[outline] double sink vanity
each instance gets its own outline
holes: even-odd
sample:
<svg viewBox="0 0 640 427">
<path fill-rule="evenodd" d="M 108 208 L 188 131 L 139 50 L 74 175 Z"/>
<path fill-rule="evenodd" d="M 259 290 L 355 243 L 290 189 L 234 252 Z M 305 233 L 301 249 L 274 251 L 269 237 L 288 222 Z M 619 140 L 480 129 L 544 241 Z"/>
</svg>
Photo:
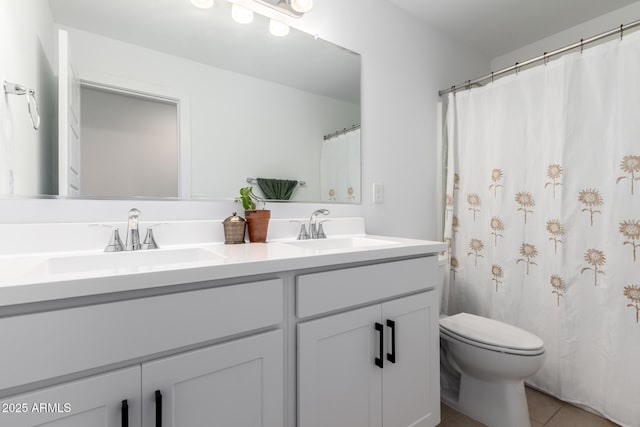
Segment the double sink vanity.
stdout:
<svg viewBox="0 0 640 427">
<path fill-rule="evenodd" d="M 0 426 L 165 426 L 184 427 L 209 425 L 237 427 L 434 426 L 440 422 L 439 401 L 437 253 L 446 247 L 442 243 L 365 235 L 362 218 L 336 219 L 327 226 L 328 239 L 295 241 L 295 226 L 284 220 L 271 220 L 269 244 L 229 245 L 220 244 L 220 221 L 201 221 L 166 224 L 156 230 L 160 250 L 106 253 L 96 247 L 108 230 L 92 230 L 86 242 L 69 242 L 64 251 L 50 251 L 46 243 L 33 250 L 0 256 L 0 323 L 4 344 L 0 356 Z M 74 230 L 91 230 L 86 224 L 24 224 L 13 227 L 11 232 L 25 236 L 45 235 L 45 242 Z"/>
</svg>

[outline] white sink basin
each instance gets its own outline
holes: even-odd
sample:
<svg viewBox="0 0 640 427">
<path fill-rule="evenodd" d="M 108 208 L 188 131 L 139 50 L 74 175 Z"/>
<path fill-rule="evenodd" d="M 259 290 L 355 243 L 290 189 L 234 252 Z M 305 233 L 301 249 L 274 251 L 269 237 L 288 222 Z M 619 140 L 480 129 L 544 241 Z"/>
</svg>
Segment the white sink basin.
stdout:
<svg viewBox="0 0 640 427">
<path fill-rule="evenodd" d="M 59 274 L 103 270 L 145 270 L 162 269 L 166 266 L 174 267 L 178 264 L 185 264 L 220 261 L 223 257 L 205 249 L 199 248 L 181 248 L 179 249 L 163 249 L 132 251 L 109 253 L 98 253 L 51 257 L 45 260 L 41 266 L 45 273 Z"/>
<path fill-rule="evenodd" d="M 288 245 L 294 246 L 299 248 L 318 253 L 346 251 L 356 249 L 362 249 L 399 244 L 395 241 L 364 237 L 345 237 L 347 238 L 301 240 L 293 242 L 282 242 Z"/>
</svg>

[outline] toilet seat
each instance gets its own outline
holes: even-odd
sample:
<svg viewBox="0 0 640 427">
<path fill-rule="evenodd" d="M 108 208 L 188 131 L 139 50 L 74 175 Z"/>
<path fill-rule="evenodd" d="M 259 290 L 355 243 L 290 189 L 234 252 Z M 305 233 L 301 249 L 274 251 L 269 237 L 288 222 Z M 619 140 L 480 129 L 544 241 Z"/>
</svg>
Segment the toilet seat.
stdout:
<svg viewBox="0 0 640 427">
<path fill-rule="evenodd" d="M 464 337 L 457 336 L 442 329 L 440 331 L 442 336 L 447 340 L 447 337 L 451 340 L 459 341 L 476 347 L 484 349 L 501 353 L 522 356 L 535 356 L 540 355 L 545 353 L 543 348 L 535 350 L 524 350 L 510 349 L 503 347 L 487 345 Z"/>
<path fill-rule="evenodd" d="M 533 334 L 520 328 L 494 320 L 466 313 L 461 313 L 450 317 L 440 319 L 440 330 L 442 334 L 451 339 L 456 340 L 481 348 L 502 353 L 527 356 L 539 355 L 544 353 L 544 343 L 540 338 Z"/>
</svg>

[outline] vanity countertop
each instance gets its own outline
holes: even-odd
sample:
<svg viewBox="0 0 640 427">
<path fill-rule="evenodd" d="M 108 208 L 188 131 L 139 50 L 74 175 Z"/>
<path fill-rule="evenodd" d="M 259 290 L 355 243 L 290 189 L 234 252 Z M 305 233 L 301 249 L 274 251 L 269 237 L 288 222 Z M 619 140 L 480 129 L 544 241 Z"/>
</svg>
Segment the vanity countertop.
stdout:
<svg viewBox="0 0 640 427">
<path fill-rule="evenodd" d="M 266 243 L 253 243 L 234 245 L 225 245 L 221 243 L 202 243 L 195 245 L 174 245 L 155 250 L 118 253 L 105 253 L 101 251 L 57 252 L 0 256 L 0 307 L 5 306 L 160 287 L 304 269 L 396 258 L 429 255 L 445 250 L 446 244 L 439 242 L 370 235 L 334 236 L 325 240 L 301 241 L 277 240 Z"/>
</svg>

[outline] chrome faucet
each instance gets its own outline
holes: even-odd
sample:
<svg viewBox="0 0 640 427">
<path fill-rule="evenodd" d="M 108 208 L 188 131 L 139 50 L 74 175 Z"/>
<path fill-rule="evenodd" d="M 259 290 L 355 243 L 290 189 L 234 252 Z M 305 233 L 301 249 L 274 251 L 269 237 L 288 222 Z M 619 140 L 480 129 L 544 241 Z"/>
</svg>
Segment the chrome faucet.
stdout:
<svg viewBox="0 0 640 427">
<path fill-rule="evenodd" d="M 106 224 L 89 224 L 89 226 L 96 227 L 106 227 L 112 230 L 111 236 L 108 245 L 105 247 L 104 252 L 137 251 L 138 250 L 158 249 L 159 247 L 156 241 L 153 233 L 154 227 L 165 224 L 161 223 L 152 224 L 147 227 L 146 236 L 143 243 L 140 242 L 139 225 L 139 217 L 142 212 L 134 208 L 128 212 L 127 234 L 124 246 L 119 235 L 119 230 L 117 226 Z"/>
<path fill-rule="evenodd" d="M 322 239 L 327 238 L 322 228 L 322 224 L 317 222 L 317 216 L 321 214 L 324 215 L 329 215 L 330 211 L 326 209 L 318 209 L 311 214 L 309 222 L 309 233 L 311 239 Z"/>
<path fill-rule="evenodd" d="M 139 221 L 139 217 L 142 212 L 140 210 L 133 208 L 129 212 L 127 232 L 126 236 L 125 251 L 131 251 L 140 250 L 141 248 L 140 238 L 138 225 Z"/>
</svg>

